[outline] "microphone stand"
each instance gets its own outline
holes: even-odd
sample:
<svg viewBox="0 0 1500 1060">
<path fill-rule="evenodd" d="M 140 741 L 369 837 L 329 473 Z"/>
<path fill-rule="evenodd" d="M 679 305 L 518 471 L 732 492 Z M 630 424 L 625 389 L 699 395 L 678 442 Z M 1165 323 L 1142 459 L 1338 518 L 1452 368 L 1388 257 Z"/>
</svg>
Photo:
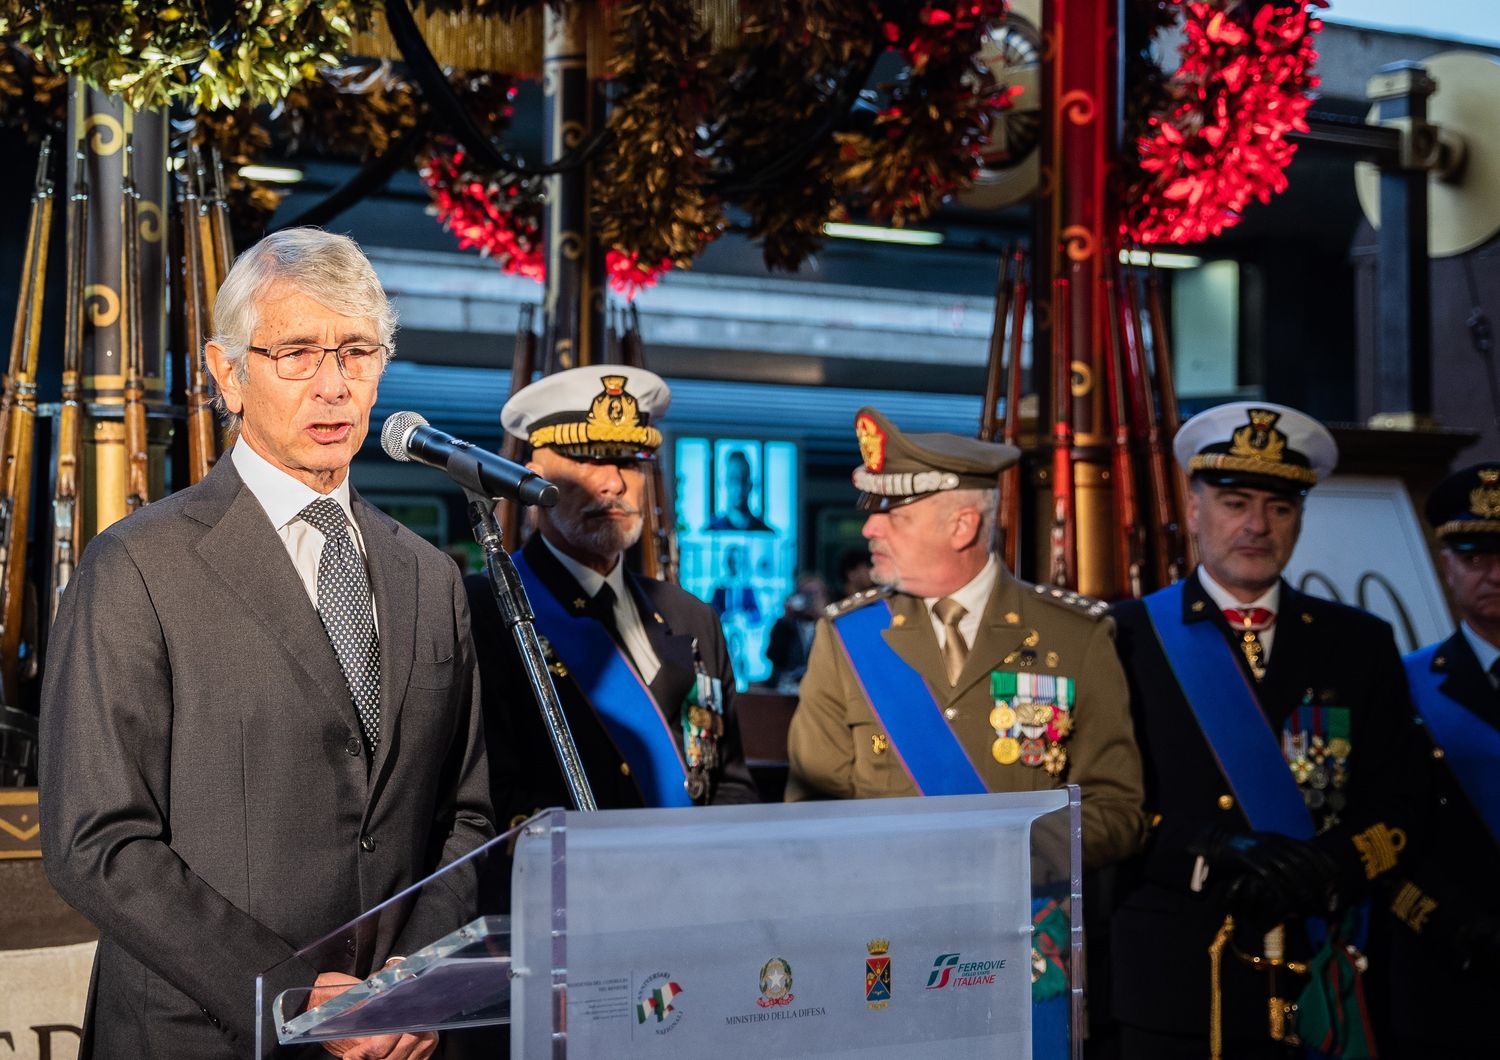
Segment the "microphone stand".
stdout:
<svg viewBox="0 0 1500 1060">
<path fill-rule="evenodd" d="M 503 621 L 511 629 L 537 705 L 541 712 L 556 756 L 574 804 L 579 811 L 593 811 L 598 809 L 590 784 L 584 772 L 576 745 L 565 717 L 534 626 L 534 614 L 513 562 L 504 549 L 502 533 L 493 513 L 495 500 L 466 488 L 473 533 L 485 556 L 485 564 L 493 595 Z"/>
</svg>

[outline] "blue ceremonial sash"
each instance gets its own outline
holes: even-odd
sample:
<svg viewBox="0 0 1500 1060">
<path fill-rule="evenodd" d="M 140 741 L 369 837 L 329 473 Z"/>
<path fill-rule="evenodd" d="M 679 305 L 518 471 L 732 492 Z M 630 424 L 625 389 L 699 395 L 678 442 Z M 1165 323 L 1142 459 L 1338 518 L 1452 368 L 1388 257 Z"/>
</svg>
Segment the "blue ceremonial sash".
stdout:
<svg viewBox="0 0 1500 1060">
<path fill-rule="evenodd" d="M 1163 652 L 1234 796 L 1254 830 L 1275 832 L 1299 839 L 1312 839 L 1315 833 L 1309 812 L 1280 748 L 1280 744 L 1221 631 L 1210 620 L 1186 624 L 1182 619 L 1182 585 L 1181 581 L 1142 599 Z"/>
<path fill-rule="evenodd" d="M 1500 732 L 1455 700 L 1441 691 L 1440 686 L 1448 675 L 1430 668 L 1439 645 L 1431 645 L 1405 656 L 1404 661 L 1414 702 L 1437 745 L 1443 750 L 1444 760 L 1472 805 L 1484 821 L 1494 839 L 1500 843 Z"/>
<path fill-rule="evenodd" d="M 536 626 L 566 663 L 571 675 L 631 771 L 631 775 L 648 807 L 685 807 L 694 805 L 686 790 L 686 767 L 673 732 L 648 690 L 602 624 L 591 617 L 579 617 L 568 612 L 530 569 L 519 550 L 512 557 L 534 612 Z"/>
<path fill-rule="evenodd" d="M 922 795 L 982 794 L 989 790 L 955 736 L 924 679 L 888 645 L 881 633 L 890 626 L 891 612 L 888 602 L 882 601 L 849 612 L 833 620 L 833 627 L 872 708 L 884 728 L 893 748 Z"/>
</svg>

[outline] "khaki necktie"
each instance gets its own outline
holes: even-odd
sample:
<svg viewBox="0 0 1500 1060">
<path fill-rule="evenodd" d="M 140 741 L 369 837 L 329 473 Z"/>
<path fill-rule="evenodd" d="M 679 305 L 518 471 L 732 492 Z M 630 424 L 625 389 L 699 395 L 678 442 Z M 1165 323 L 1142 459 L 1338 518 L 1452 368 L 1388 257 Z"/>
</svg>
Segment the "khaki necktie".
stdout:
<svg viewBox="0 0 1500 1060">
<path fill-rule="evenodd" d="M 933 612 L 942 624 L 945 631 L 943 654 L 950 685 L 956 685 L 965 663 L 969 650 L 958 625 L 967 612 L 959 602 L 948 596 L 937 601 L 933 607 Z"/>
</svg>

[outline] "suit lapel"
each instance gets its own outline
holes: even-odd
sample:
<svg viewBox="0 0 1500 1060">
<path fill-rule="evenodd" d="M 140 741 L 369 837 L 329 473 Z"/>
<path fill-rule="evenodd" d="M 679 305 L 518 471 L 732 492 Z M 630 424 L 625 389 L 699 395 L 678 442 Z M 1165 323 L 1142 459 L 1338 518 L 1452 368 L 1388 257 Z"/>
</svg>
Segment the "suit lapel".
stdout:
<svg viewBox="0 0 1500 1060">
<path fill-rule="evenodd" d="M 1500 727 L 1500 697 L 1481 668 L 1477 658 L 1462 631 L 1458 631 L 1440 646 L 1435 654 L 1432 666 L 1435 671 L 1446 672 L 1440 691 L 1493 726 Z"/>
<path fill-rule="evenodd" d="M 201 558 L 218 573 L 246 610 L 255 616 L 271 639 L 276 641 L 292 666 L 303 674 L 311 692 L 302 699 L 314 709 L 332 712 L 351 726 L 355 721 L 349 688 L 328 636 L 284 545 L 259 502 L 242 483 L 230 459 L 221 459 L 199 486 L 194 501 L 185 508 L 185 514 L 211 527 L 196 547 Z"/>
<path fill-rule="evenodd" d="M 1275 727 L 1279 727 L 1306 694 L 1306 675 L 1319 672 L 1319 668 L 1308 664 L 1317 634 L 1316 618 L 1308 606 L 1308 598 L 1283 581 L 1275 623 L 1275 634 L 1266 676 L 1257 691 L 1263 710 Z M 1315 697 L 1327 690 L 1319 688 L 1312 690 Z"/>
<path fill-rule="evenodd" d="M 1256 681 L 1241 648 L 1242 635 L 1231 627 L 1217 604 L 1207 592 L 1196 572 L 1184 580 L 1182 596 L 1182 620 L 1185 625 L 1206 621 L 1214 625 L 1230 646 L 1232 657 L 1252 690 L 1258 702 L 1264 709 L 1265 695 L 1260 682 Z M 1280 629 L 1278 624 L 1278 637 L 1273 648 L 1273 665 L 1280 646 Z M 1286 609 L 1286 599 L 1283 595 L 1282 610 Z M 1267 678 L 1271 675 L 1268 667 Z"/>
<path fill-rule="evenodd" d="M 681 702 L 686 696 L 695 674 L 691 635 L 675 633 L 650 596 L 645 585 L 633 573 L 627 572 L 626 579 L 649 641 L 660 663 L 660 667 L 649 688 L 653 699 L 670 724 L 677 725 Z M 700 645 L 700 654 L 707 651 L 708 646 Z"/>
<path fill-rule="evenodd" d="M 380 774 L 392 747 L 397 743 L 398 724 L 416 650 L 418 583 L 415 556 L 398 540 L 396 523 L 351 492 L 351 506 L 363 540 L 379 628 L 381 676 L 381 737 L 371 775 L 372 780 Z"/>
<path fill-rule="evenodd" d="M 951 691 L 944 677 L 945 665 L 927 610 L 921 598 L 898 593 L 886 598 L 893 614 L 890 624 L 881 634 L 890 648 L 919 674 L 923 676 L 939 701 L 946 701 Z"/>
</svg>

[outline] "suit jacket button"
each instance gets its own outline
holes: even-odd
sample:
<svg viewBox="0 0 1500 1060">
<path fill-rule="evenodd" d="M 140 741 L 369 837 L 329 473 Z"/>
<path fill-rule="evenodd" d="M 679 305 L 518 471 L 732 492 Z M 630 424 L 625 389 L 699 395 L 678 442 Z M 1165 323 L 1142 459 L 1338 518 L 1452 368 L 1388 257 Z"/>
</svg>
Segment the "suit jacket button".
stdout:
<svg viewBox="0 0 1500 1060">
<path fill-rule="evenodd" d="M 631 775 L 631 770 L 629 764 L 623 761 L 622 761 L 619 768 L 622 775 L 627 777 Z"/>
<path fill-rule="evenodd" d="M 346 751 L 352 757 L 359 757 L 362 751 L 362 745 L 359 737 L 351 736 L 346 743 Z"/>
<path fill-rule="evenodd" d="M 1228 794 L 1222 794 L 1217 800 L 1219 808 L 1225 811 L 1232 809 L 1234 805 L 1234 800 L 1232 796 Z"/>
<path fill-rule="evenodd" d="M 371 852 L 375 850 L 376 844 L 374 836 L 367 834 L 360 838 L 359 844 L 362 849 L 367 852 Z"/>
</svg>

